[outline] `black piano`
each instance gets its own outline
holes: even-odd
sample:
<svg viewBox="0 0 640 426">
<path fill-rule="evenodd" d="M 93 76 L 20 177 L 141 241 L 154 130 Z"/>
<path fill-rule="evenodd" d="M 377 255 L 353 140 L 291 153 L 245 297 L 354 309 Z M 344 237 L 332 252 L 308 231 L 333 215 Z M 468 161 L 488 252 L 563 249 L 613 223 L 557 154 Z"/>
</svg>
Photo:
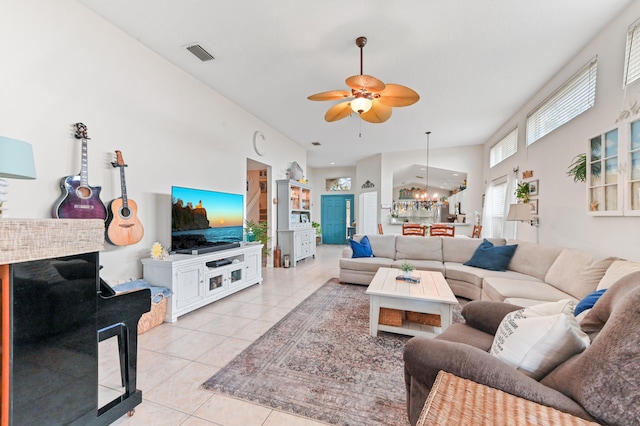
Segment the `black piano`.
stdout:
<svg viewBox="0 0 640 426">
<path fill-rule="evenodd" d="M 151 304 L 150 291 L 146 289 L 116 295 L 112 288 L 99 278 L 98 252 L 73 256 L 14 264 L 10 267 L 11 312 L 10 411 L 9 424 L 16 425 L 38 424 L 47 425 L 108 425 L 124 414 L 131 413 L 142 400 L 142 392 L 136 388 L 137 358 L 137 326 L 142 314 L 149 311 Z M 120 382 L 124 391 L 120 396 L 102 406 L 98 407 L 98 342 L 112 337 L 118 340 Z"/>
</svg>

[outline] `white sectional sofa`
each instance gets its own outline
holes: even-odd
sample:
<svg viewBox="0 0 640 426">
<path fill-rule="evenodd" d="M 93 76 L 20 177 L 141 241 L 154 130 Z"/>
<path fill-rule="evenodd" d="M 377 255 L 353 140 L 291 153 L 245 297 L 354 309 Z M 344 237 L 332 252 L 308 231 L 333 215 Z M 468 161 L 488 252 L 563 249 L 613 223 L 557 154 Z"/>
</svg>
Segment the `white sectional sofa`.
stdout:
<svg viewBox="0 0 640 426">
<path fill-rule="evenodd" d="M 474 254 L 483 239 L 440 237 L 424 237 L 393 235 L 367 235 L 374 257 L 352 258 L 352 251 L 350 247 L 343 248 L 339 278 L 341 282 L 368 285 L 379 267 L 397 267 L 406 259 L 419 270 L 431 270 L 441 272 L 457 296 L 475 300 L 505 301 L 522 306 L 548 301 L 571 299 L 577 302 L 598 288 L 602 279 L 615 258 L 598 259 L 583 251 L 542 245 L 515 240 L 487 239 L 495 245 L 518 245 L 505 271 L 495 271 L 464 265 Z M 637 264 L 622 262 L 619 268 L 635 268 Z M 355 235 L 354 240 L 361 241 L 363 235 Z"/>
</svg>

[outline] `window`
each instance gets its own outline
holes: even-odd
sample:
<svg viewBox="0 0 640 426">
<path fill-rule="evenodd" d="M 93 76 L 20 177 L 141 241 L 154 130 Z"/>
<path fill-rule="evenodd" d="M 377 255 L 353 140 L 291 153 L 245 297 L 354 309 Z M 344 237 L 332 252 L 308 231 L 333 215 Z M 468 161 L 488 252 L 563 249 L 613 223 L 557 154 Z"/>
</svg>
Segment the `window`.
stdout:
<svg viewBox="0 0 640 426">
<path fill-rule="evenodd" d="M 494 166 L 517 152 L 518 127 L 517 127 L 507 135 L 493 146 L 491 147 L 490 152 L 490 167 L 494 167 Z"/>
<path fill-rule="evenodd" d="M 489 235 L 493 237 L 503 237 L 504 233 L 505 215 L 504 217 L 507 191 L 507 182 L 505 178 L 500 182 L 496 182 L 491 188 L 491 231 Z"/>
<path fill-rule="evenodd" d="M 351 177 L 344 177 L 341 178 L 326 179 L 326 191 L 351 191 Z"/>
<path fill-rule="evenodd" d="M 627 35 L 623 81 L 623 88 L 631 84 L 640 78 L 640 20 L 638 20 L 632 24 Z"/>
<path fill-rule="evenodd" d="M 597 58 L 595 58 L 559 89 L 527 116 L 526 139 L 528 146 L 592 107 L 595 102 L 597 67 Z"/>
</svg>

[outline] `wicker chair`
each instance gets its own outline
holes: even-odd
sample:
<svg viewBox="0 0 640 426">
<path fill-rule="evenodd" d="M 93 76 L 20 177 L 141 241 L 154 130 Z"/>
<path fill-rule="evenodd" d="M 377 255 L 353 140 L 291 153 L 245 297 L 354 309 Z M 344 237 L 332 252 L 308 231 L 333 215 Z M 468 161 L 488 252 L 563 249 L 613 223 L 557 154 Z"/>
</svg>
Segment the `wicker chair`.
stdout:
<svg viewBox="0 0 640 426">
<path fill-rule="evenodd" d="M 439 224 L 433 224 L 430 228 L 430 236 L 440 236 L 455 237 L 455 225 Z"/>
<path fill-rule="evenodd" d="M 418 224 L 404 223 L 403 222 L 402 229 L 402 235 L 419 236 L 425 236 L 426 234 L 426 226 Z"/>
</svg>

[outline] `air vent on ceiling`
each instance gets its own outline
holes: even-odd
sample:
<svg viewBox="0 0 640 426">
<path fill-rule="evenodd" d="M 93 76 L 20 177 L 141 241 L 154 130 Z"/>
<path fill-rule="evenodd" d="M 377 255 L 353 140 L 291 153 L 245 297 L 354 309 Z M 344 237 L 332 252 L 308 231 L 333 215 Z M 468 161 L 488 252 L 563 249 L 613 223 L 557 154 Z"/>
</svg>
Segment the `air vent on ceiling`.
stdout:
<svg viewBox="0 0 640 426">
<path fill-rule="evenodd" d="M 321 142 L 315 141 L 311 143 L 311 144 L 315 146 L 319 146 L 322 144 L 320 143 Z"/>
<path fill-rule="evenodd" d="M 211 54 L 204 49 L 204 48 L 197 44 L 195 44 L 187 47 L 185 48 L 189 51 L 195 56 L 203 62 L 213 60 L 214 58 Z"/>
</svg>

